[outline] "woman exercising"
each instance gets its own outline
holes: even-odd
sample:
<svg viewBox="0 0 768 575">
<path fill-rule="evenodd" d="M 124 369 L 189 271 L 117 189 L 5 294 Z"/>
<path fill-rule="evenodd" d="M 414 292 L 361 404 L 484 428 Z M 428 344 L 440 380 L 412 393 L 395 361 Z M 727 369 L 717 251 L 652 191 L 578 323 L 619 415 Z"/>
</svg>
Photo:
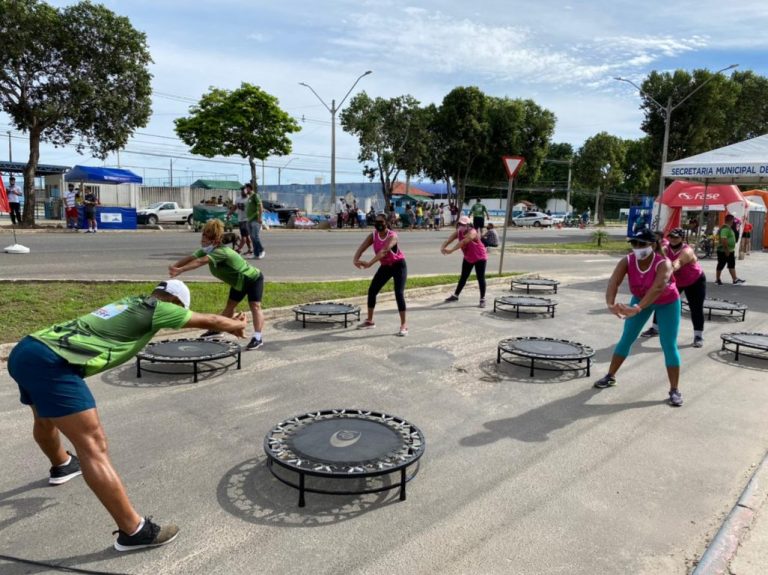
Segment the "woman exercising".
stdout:
<svg viewBox="0 0 768 575">
<path fill-rule="evenodd" d="M 464 256 L 460 278 L 454 293 L 444 301 L 449 302 L 458 301 L 461 292 L 465 286 L 473 267 L 476 273 L 480 294 L 479 308 L 484 308 L 486 304 L 485 296 L 486 288 L 485 272 L 488 257 L 486 249 L 481 240 L 479 233 L 470 225 L 470 219 L 463 215 L 459 218 L 456 229 L 441 246 L 441 253 L 447 255 L 461 248 Z M 456 239 L 456 245 L 449 250 L 448 246 Z"/>
</svg>

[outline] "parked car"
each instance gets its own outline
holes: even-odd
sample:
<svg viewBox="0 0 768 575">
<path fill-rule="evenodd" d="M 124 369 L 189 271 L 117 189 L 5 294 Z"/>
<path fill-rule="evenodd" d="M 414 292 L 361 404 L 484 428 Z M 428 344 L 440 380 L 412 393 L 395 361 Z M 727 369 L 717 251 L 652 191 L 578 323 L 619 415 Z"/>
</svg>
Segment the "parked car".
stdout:
<svg viewBox="0 0 768 575">
<path fill-rule="evenodd" d="M 552 226 L 553 224 L 552 218 L 545 213 L 541 212 L 526 212 L 520 216 L 512 218 L 512 223 L 516 226 L 533 226 L 537 227 L 548 226 Z"/>
<path fill-rule="evenodd" d="M 141 209 L 137 211 L 137 223 L 154 225 L 160 223 L 185 223 L 192 224 L 193 220 L 193 209 L 180 208 L 176 202 L 157 202 L 145 208 Z"/>
<path fill-rule="evenodd" d="M 276 213 L 281 224 L 286 225 L 292 216 L 296 215 L 299 211 L 299 208 L 293 207 L 288 207 L 281 203 L 268 200 L 262 200 L 263 209 L 271 212 Z"/>
<path fill-rule="evenodd" d="M 564 212 L 555 212 L 551 214 L 552 225 L 553 224 L 554 225 L 563 224 L 568 214 Z"/>
</svg>

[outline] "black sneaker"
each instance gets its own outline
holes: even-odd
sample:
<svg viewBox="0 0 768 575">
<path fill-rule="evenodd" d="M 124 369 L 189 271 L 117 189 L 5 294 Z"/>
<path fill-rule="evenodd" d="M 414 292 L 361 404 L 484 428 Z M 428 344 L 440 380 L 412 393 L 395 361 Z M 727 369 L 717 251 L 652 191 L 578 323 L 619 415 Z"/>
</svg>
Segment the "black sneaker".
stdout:
<svg viewBox="0 0 768 575">
<path fill-rule="evenodd" d="M 696 348 L 700 348 L 703 347 L 704 340 L 702 336 L 694 336 L 694 338 L 692 346 Z"/>
<path fill-rule="evenodd" d="M 459 300 L 459 297 L 454 294 L 453 294 L 444 300 L 446 302 L 455 302 Z"/>
<path fill-rule="evenodd" d="M 716 280 L 714 283 L 717 285 L 718 285 L 722 286 L 723 284 L 724 283 L 720 280 Z"/>
<path fill-rule="evenodd" d="M 601 379 L 594 383 L 594 387 L 601 389 L 611 387 L 616 385 L 616 380 L 614 376 L 607 374 Z"/>
<path fill-rule="evenodd" d="M 744 282 L 746 281 L 740 278 L 735 279 L 737 280 L 733 280 L 733 285 L 738 285 L 746 283 Z"/>
<path fill-rule="evenodd" d="M 79 460 L 76 455 L 67 452 L 70 456 L 70 462 L 63 465 L 51 467 L 49 479 L 49 484 L 54 485 L 60 485 L 67 482 L 77 476 L 81 475 L 82 473 L 79 462 Z"/>
<path fill-rule="evenodd" d="M 683 405 L 683 399 L 681 393 L 676 389 L 669 392 L 669 401 L 670 405 L 675 407 L 679 407 Z"/>
<path fill-rule="evenodd" d="M 113 546 L 118 551 L 130 551 L 137 550 L 164 545 L 173 541 L 178 536 L 179 528 L 173 524 L 166 525 L 161 527 L 151 521 L 151 517 L 147 517 L 141 530 L 134 535 L 129 535 L 120 530 L 112 532 L 119 534 Z"/>
<path fill-rule="evenodd" d="M 655 328 L 651 327 L 646 330 L 640 334 L 642 336 L 641 337 L 645 338 L 654 337 L 659 335 L 659 331 Z"/>
<path fill-rule="evenodd" d="M 251 351 L 249 350 L 254 350 L 259 348 L 263 346 L 263 339 L 260 339 L 252 338 L 248 344 L 245 349 Z"/>
<path fill-rule="evenodd" d="M 221 331 L 208 330 L 199 337 L 204 338 L 208 338 L 215 337 L 221 335 Z"/>
</svg>

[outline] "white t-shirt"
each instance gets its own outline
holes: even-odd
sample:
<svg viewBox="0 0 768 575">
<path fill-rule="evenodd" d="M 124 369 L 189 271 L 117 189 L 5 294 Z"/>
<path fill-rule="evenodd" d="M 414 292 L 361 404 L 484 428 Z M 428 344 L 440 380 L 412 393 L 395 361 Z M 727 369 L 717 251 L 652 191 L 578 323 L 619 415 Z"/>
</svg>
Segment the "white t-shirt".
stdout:
<svg viewBox="0 0 768 575">
<path fill-rule="evenodd" d="M 10 203 L 19 203 L 23 196 L 23 192 L 19 186 L 15 184 L 8 186 L 7 191 L 8 199 Z"/>
<path fill-rule="evenodd" d="M 76 206 L 75 192 L 73 189 L 72 191 L 68 191 L 65 195 L 64 201 L 65 203 L 66 208 L 72 208 Z"/>
</svg>

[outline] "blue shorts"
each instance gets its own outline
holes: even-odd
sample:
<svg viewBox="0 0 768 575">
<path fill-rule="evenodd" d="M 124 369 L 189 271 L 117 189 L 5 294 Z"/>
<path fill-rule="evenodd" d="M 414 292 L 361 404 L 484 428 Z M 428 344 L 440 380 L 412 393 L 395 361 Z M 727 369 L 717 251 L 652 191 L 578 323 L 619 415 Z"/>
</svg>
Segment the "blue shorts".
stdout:
<svg viewBox="0 0 768 575">
<path fill-rule="evenodd" d="M 86 383 L 82 377 L 80 368 L 72 365 L 41 342 L 31 337 L 27 336 L 16 345 L 10 354 L 7 365 L 9 374 L 16 382 L 20 391 L 20 400 L 22 404 L 34 406 L 39 417 L 50 418 L 61 417 L 84 411 L 96 407 L 95 401 Z"/>
</svg>

